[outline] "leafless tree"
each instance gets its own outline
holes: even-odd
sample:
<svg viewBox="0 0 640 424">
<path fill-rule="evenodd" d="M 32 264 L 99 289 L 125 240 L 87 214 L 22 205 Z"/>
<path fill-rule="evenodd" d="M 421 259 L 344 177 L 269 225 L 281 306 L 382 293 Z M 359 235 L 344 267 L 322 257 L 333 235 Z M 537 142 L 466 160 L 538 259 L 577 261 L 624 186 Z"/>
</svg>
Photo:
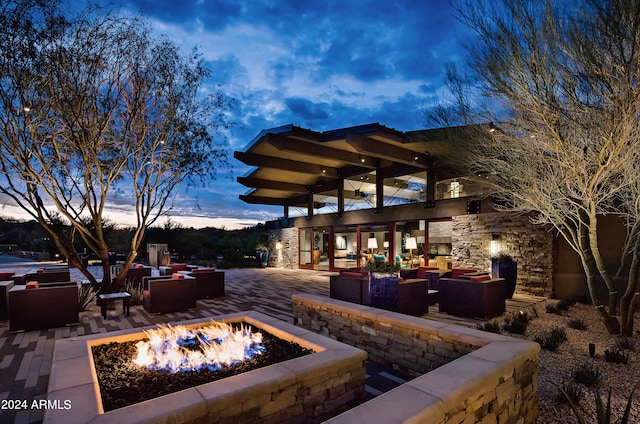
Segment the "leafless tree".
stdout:
<svg viewBox="0 0 640 424">
<path fill-rule="evenodd" d="M 638 305 L 638 273 L 640 248 L 638 234 L 640 170 L 637 163 L 640 146 L 638 112 L 640 66 L 640 0 L 579 0 L 572 2 L 513 0 L 463 0 L 456 3 L 460 18 L 477 35 L 475 43 L 469 43 L 468 72 L 464 78 L 455 72 L 451 73 L 452 96 L 449 102 L 431 110 L 430 116 L 441 124 L 454 123 L 475 124 L 491 122 L 492 125 L 467 126 L 468 136 L 456 152 L 467 151 L 467 171 L 483 177 L 493 187 L 497 198 L 496 207 L 501 210 L 531 212 L 535 223 L 553 226 L 579 255 L 585 272 L 591 300 L 601 313 L 609 332 L 631 335 L 633 331 L 633 317 Z M 597 230 L 599 219 L 606 214 L 616 214 L 626 221 L 629 236 L 621 259 L 631 252 L 632 262 L 626 291 L 620 299 L 620 320 L 616 319 L 618 301 L 613 274 L 606 267 L 600 252 Z M 596 290 L 598 277 L 604 282 L 609 292 L 603 295 Z"/>
<path fill-rule="evenodd" d="M 99 284 L 83 264 L 73 242 L 78 238 L 102 260 L 104 275 L 101 290 L 116 290 L 126 276 L 126 272 L 119 274 L 114 288 L 109 285 L 109 247 L 105 239 L 103 227 L 108 202 L 116 196 L 129 200 L 130 213 L 137 219 L 124 267 L 125 272 L 136 258 L 146 230 L 170 206 L 174 191 L 179 184 L 202 183 L 215 176 L 216 167 L 226 164 L 227 156 L 222 130 L 228 125 L 225 116 L 232 104 L 223 94 L 201 95 L 202 84 L 209 74 L 198 51 L 185 54 L 170 40 L 155 36 L 141 18 L 91 6 L 74 15 L 63 1 L 17 0 L 0 5 L 0 173 L 4 181 L 0 186 L 0 192 L 9 197 L 47 230 L 71 266 L 78 267 L 93 284 Z"/>
</svg>

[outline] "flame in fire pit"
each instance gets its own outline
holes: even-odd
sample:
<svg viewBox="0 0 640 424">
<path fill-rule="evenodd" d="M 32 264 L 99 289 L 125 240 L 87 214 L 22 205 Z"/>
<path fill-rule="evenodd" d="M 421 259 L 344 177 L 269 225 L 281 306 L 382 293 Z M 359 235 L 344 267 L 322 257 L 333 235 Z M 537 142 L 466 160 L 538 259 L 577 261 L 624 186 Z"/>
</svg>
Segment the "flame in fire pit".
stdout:
<svg viewBox="0 0 640 424">
<path fill-rule="evenodd" d="M 144 331 L 149 340 L 142 340 L 136 344 L 137 355 L 132 361 L 137 365 L 152 369 L 165 370 L 175 373 L 181 371 L 196 371 L 206 368 L 217 370 L 221 368 L 223 364 L 228 365 L 251 359 L 257 354 L 261 354 L 266 350 L 262 343 L 262 333 L 252 333 L 250 329 L 244 326 L 236 330 L 229 324 L 212 321 L 209 325 L 195 329 L 188 329 L 184 326 L 178 326 L 172 327 L 168 325 L 155 330 Z"/>
</svg>

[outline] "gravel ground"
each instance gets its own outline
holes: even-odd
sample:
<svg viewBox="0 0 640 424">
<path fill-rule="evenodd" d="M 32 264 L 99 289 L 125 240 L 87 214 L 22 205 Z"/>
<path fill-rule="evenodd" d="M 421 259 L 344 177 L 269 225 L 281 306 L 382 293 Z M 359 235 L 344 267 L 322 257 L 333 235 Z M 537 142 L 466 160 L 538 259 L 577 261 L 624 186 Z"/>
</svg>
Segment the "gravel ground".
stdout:
<svg viewBox="0 0 640 424">
<path fill-rule="evenodd" d="M 604 361 L 604 351 L 616 345 L 620 338 L 608 334 L 597 311 L 590 305 L 576 304 L 557 314 L 547 312 L 547 305 L 557 305 L 557 300 L 548 300 L 536 305 L 531 315 L 535 318 L 530 321 L 524 337 L 533 340 L 539 334 L 554 327 L 560 327 L 566 330 L 567 340 L 554 352 L 541 350 L 539 357 L 539 375 L 538 379 L 539 411 L 537 423 L 543 424 L 562 423 L 580 423 L 568 404 L 564 404 L 557 402 L 558 392 L 557 385 L 573 381 L 573 372 L 580 365 L 586 363 L 596 367 L 600 371 L 601 380 L 598 386 L 605 406 L 609 390 L 611 390 L 612 422 L 617 422 L 622 415 L 629 396 L 635 384 L 639 384 L 634 395 L 629 423 L 640 423 L 640 338 L 637 333 L 630 339 L 634 346 L 633 350 L 629 351 L 629 359 L 627 364 L 617 364 Z M 583 396 L 577 407 L 587 423 L 596 423 L 595 398 L 591 388 L 582 387 Z M 571 329 L 567 324 L 572 319 L 581 320 L 587 324 L 587 330 Z M 636 314 L 634 329 L 640 330 L 640 314 Z M 595 355 L 592 359 L 589 353 L 589 343 L 595 344 Z"/>
</svg>

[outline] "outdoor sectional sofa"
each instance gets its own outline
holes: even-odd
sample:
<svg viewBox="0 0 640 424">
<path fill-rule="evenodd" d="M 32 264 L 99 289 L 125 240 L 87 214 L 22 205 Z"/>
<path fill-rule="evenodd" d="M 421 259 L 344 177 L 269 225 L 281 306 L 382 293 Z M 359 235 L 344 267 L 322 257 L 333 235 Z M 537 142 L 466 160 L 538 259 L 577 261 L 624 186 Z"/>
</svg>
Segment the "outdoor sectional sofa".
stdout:
<svg viewBox="0 0 640 424">
<path fill-rule="evenodd" d="M 415 316 L 420 316 L 428 312 L 428 306 L 433 304 L 434 298 L 429 293 L 429 283 L 427 279 L 417 278 L 413 278 L 407 279 L 401 278 L 398 284 L 398 295 L 397 312 Z M 331 298 L 364 305 L 369 305 L 369 274 L 352 270 L 346 271 L 346 270 L 337 275 L 330 276 L 330 296 Z"/>
<path fill-rule="evenodd" d="M 49 283 L 70 282 L 70 273 L 68 267 L 57 266 L 55 267 L 44 267 L 30 271 L 24 274 L 17 274 L 12 277 L 16 285 L 24 285 L 31 281 L 36 281 L 40 283 Z"/>
<path fill-rule="evenodd" d="M 43 283 L 24 285 L 15 285 L 8 291 L 9 331 L 19 331 L 44 330 L 79 323 L 78 287 L 76 282 L 63 282 L 61 283 Z"/>
<path fill-rule="evenodd" d="M 171 276 L 149 277 L 143 277 L 143 306 L 146 311 L 150 313 L 161 313 L 178 312 L 196 308 L 197 284 L 194 277 L 177 274 Z"/>
</svg>

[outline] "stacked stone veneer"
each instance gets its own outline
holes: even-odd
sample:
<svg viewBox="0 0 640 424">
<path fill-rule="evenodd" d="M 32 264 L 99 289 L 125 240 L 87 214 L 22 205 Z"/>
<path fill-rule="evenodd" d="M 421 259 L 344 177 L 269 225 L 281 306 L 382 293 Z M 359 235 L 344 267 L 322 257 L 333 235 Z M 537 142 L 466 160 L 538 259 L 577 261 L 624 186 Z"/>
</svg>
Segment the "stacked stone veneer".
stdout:
<svg viewBox="0 0 640 424">
<path fill-rule="evenodd" d="M 491 265 L 489 249 L 489 245 L 493 235 L 499 236 L 502 251 L 511 255 L 518 262 L 518 275 L 516 293 L 525 293 L 547 297 L 551 295 L 553 286 L 554 254 L 554 235 L 544 227 L 532 224 L 528 216 L 511 213 L 497 213 L 492 213 L 472 215 L 462 215 L 453 217 L 452 228 L 452 261 L 453 267 L 466 267 L 481 270 L 490 270 Z"/>
<path fill-rule="evenodd" d="M 370 360 L 399 365 L 419 376 L 397 388 L 327 421 L 336 424 L 363 422 L 496 423 L 533 423 L 537 414 L 537 369 L 539 344 L 449 324 L 432 321 L 313 295 L 299 294 L 292 297 L 294 320 L 297 325 L 348 344 L 362 348 L 368 352 Z"/>
<path fill-rule="evenodd" d="M 298 241 L 298 228 L 282 228 L 282 229 L 269 230 L 268 240 L 269 246 L 269 257 L 268 266 L 273 267 L 293 269 L 297 269 L 299 256 L 298 251 L 299 242 Z M 279 252 L 276 247 L 279 240 L 282 246 Z"/>
</svg>

